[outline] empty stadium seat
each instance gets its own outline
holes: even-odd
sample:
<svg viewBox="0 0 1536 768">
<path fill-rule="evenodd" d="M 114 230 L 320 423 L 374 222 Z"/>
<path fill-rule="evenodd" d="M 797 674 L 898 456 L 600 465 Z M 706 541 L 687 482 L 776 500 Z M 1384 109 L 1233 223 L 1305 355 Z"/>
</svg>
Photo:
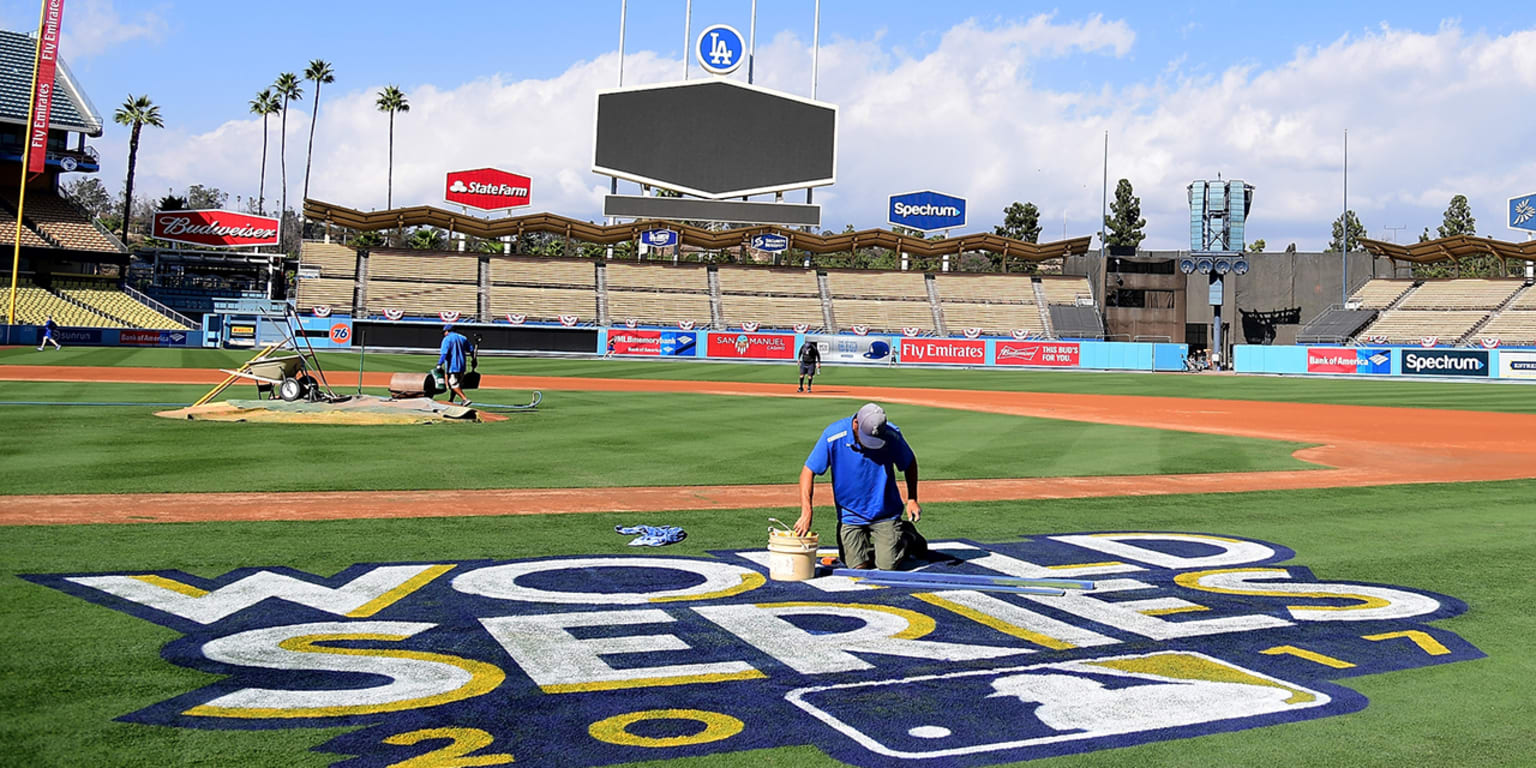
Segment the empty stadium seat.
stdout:
<svg viewBox="0 0 1536 768">
<path fill-rule="evenodd" d="M 708 292 L 708 269 L 703 266 L 666 266 L 658 264 L 642 264 L 609 261 L 605 267 L 605 281 L 608 289 L 636 289 L 677 292 Z"/>
<path fill-rule="evenodd" d="M 63 297 L 88 306 L 99 314 L 122 322 L 126 327 L 165 330 L 191 330 L 188 326 L 139 301 L 113 286 L 99 281 L 57 280 L 53 284 L 56 292 Z"/>
<path fill-rule="evenodd" d="M 739 326 L 743 323 L 757 323 L 766 328 L 790 328 L 802 324 L 814 329 L 825 328 L 821 299 L 817 298 L 785 296 L 722 295 L 720 300 L 723 319 L 728 326 Z"/>
<path fill-rule="evenodd" d="M 490 262 L 492 285 L 562 286 L 592 288 L 595 284 L 595 266 L 593 262 L 533 257 L 493 257 Z"/>
<path fill-rule="evenodd" d="M 1478 332 L 1475 336 L 1498 339 L 1504 344 L 1536 345 L 1536 310 L 1507 310 L 1492 320 Z"/>
<path fill-rule="evenodd" d="M 717 277 L 721 294 L 758 294 L 782 296 L 819 297 L 820 291 L 816 272 L 807 270 L 731 267 L 722 266 L 718 269 Z"/>
<path fill-rule="evenodd" d="M 376 281 L 370 280 L 367 285 L 367 310 L 371 313 L 381 313 L 385 310 L 399 310 L 410 316 L 432 317 L 446 311 L 456 311 L 471 318 L 478 314 L 478 286 L 446 283 L 433 284 L 414 282 Z"/>
<path fill-rule="evenodd" d="M 834 298 L 852 297 L 883 298 L 902 298 L 927 301 L 926 276 L 922 273 L 903 272 L 829 272 L 827 276 L 830 293 Z"/>
<path fill-rule="evenodd" d="M 317 305 L 328 305 L 337 311 L 352 313 L 355 283 L 352 278 L 331 279 L 323 278 L 298 279 L 296 305 L 301 310 L 308 310 Z"/>
<path fill-rule="evenodd" d="M 684 293 L 674 292 L 618 290 L 610 288 L 607 293 L 608 313 L 611 322 L 621 322 L 632 319 L 639 322 L 655 324 L 671 324 L 680 321 L 691 321 L 701 326 L 708 326 L 711 321 L 710 297 L 704 293 Z"/>
<path fill-rule="evenodd" d="M 367 267 L 369 280 L 380 279 L 441 283 L 459 283 L 478 284 L 478 256 L 449 254 L 431 252 L 375 250 L 370 253 Z"/>
<path fill-rule="evenodd" d="M 1467 310 L 1447 311 L 1399 309 L 1384 312 L 1360 333 L 1360 338 L 1364 340 L 1384 339 L 1388 343 L 1413 344 L 1426 337 L 1436 337 L 1442 343 L 1453 343 L 1465 335 L 1490 313 L 1483 310 Z"/>
<path fill-rule="evenodd" d="M 598 316 L 595 290 L 591 288 L 583 289 L 492 285 L 490 289 L 490 307 L 495 319 L 502 319 L 508 314 L 521 314 L 532 320 L 556 321 L 563 315 L 575 316 L 582 322 L 595 322 Z"/>
<path fill-rule="evenodd" d="M 928 332 L 936 331 L 930 304 L 926 301 L 877 300 L 861 299 L 835 299 L 833 303 L 834 318 L 840 328 L 847 329 L 856 326 L 866 326 L 872 329 L 895 332 L 910 327 L 916 327 Z"/>
<path fill-rule="evenodd" d="M 351 278 L 356 276 L 357 252 L 353 247 L 341 244 L 307 241 L 302 244 L 300 262 L 301 266 L 318 267 L 322 278 Z"/>
<path fill-rule="evenodd" d="M 951 301 L 1036 304 L 1033 287 L 1033 282 L 1028 275 L 955 274 L 939 274 L 935 279 L 937 292 L 941 303 Z"/>
<path fill-rule="evenodd" d="M 1088 281 L 1085 277 L 1041 277 L 1040 283 L 1047 304 L 1068 305 L 1076 304 L 1079 297 L 1092 297 L 1092 291 Z"/>
<path fill-rule="evenodd" d="M 1387 307 L 1399 298 L 1413 286 L 1414 281 L 1408 280 L 1373 279 L 1368 281 L 1349 298 L 1351 302 L 1359 301 L 1363 308 L 1372 309 L 1379 309 Z"/>
<path fill-rule="evenodd" d="M 1520 280 L 1456 279 L 1452 280 L 1425 282 L 1399 305 L 1398 309 L 1445 309 L 1460 310 L 1481 309 L 1493 311 L 1523 285 Z"/>
<path fill-rule="evenodd" d="M 51 315 L 58 325 L 68 327 L 125 328 L 127 324 L 72 303 L 36 285 L 28 279 L 22 277 L 18 282 L 16 294 L 16 319 L 19 324 L 40 325 Z M 10 278 L 7 274 L 0 285 L 0 305 L 9 308 L 10 296 Z"/>
<path fill-rule="evenodd" d="M 983 335 L 1010 335 L 1015 329 L 1028 331 L 1040 336 L 1046 333 L 1037 305 L 991 303 L 945 302 L 942 306 L 944 321 L 949 333 L 954 334 L 968 328 L 981 328 Z"/>
</svg>

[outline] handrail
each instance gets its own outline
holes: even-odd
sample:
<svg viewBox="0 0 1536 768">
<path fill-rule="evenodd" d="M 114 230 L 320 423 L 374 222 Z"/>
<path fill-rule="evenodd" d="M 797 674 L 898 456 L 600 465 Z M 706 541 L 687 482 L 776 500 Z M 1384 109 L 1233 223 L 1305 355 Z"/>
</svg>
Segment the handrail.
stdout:
<svg viewBox="0 0 1536 768">
<path fill-rule="evenodd" d="M 125 283 L 122 286 L 123 293 L 134 299 L 149 306 L 156 311 L 189 328 L 197 328 L 202 324 L 194 321 L 189 317 L 177 311 Z"/>
</svg>

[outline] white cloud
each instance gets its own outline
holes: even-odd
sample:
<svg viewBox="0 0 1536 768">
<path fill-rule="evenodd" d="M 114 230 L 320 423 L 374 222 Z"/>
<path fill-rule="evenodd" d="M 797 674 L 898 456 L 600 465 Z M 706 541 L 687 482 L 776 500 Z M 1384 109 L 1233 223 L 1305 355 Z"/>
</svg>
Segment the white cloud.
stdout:
<svg viewBox="0 0 1536 768">
<path fill-rule="evenodd" d="M 165 31 L 167 23 L 158 9 L 144 10 L 132 19 L 126 19 L 117 11 L 112 0 L 75 0 L 66 6 L 66 15 L 61 46 L 69 60 L 81 60 L 98 55 L 115 46 L 132 41 L 158 40 Z"/>
<path fill-rule="evenodd" d="M 1250 233 L 1276 249 L 1293 240 L 1304 250 L 1323 247 L 1341 204 L 1341 138 L 1350 129 L 1350 204 L 1376 236 L 1388 225 L 1434 226 L 1451 194 L 1469 194 L 1483 231 L 1503 238 L 1503 199 L 1536 182 L 1530 102 L 1536 94 L 1536 28 L 1496 38 L 1467 33 L 1452 24 L 1425 33 L 1385 28 L 1295 52 L 1288 62 L 1268 69 L 1246 63 L 1213 75 L 1190 75 L 1181 62 L 1149 70 L 1145 80 L 1066 91 L 1035 80 L 1034 66 L 1045 59 L 1127 56 L 1136 35 L 1124 22 L 1040 16 L 1020 22 L 964 22 L 946 31 L 928 53 L 916 57 L 895 51 L 879 39 L 832 40 L 821 49 L 818 97 L 840 105 L 839 185 L 816 192 L 827 228 L 882 225 L 886 194 L 929 186 L 970 198 L 972 228 L 988 228 L 1011 200 L 1030 200 L 1042 208 L 1048 239 L 1058 236 L 1064 211 L 1070 236 L 1096 231 L 1104 130 L 1110 131 L 1109 182 L 1129 177 L 1141 197 L 1152 248 L 1185 247 L 1187 228 L 1186 184 L 1195 178 L 1242 178 L 1258 187 Z M 412 111 L 396 116 L 394 204 L 441 204 L 444 171 L 493 165 L 533 176 L 533 208 L 596 220 L 607 181 L 590 173 L 593 93 L 614 84 L 616 55 L 609 54 L 542 81 L 490 76 L 459 84 L 404 84 Z M 336 84 L 321 104 L 311 196 L 362 209 L 384 207 L 388 118 L 373 107 L 379 83 L 348 91 Z M 246 195 L 256 192 L 261 122 L 242 116 L 207 133 L 146 130 L 139 165 L 140 189 L 155 190 L 201 182 Z M 782 32 L 758 48 L 758 83 L 802 95 L 809 93 L 809 42 Z M 625 57 L 626 84 L 675 80 L 680 64 L 647 51 Z M 289 118 L 289 200 L 300 197 L 308 114 L 294 110 Z M 102 142 L 105 180 L 120 184 L 126 132 L 113 128 Z M 276 199 L 278 142 L 273 128 L 267 199 Z"/>
</svg>

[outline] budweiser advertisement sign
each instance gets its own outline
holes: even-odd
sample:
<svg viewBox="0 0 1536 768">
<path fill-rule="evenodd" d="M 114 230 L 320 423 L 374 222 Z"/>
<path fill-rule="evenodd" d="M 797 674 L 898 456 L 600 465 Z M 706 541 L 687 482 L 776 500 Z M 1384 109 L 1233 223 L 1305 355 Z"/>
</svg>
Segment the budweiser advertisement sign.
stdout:
<svg viewBox="0 0 1536 768">
<path fill-rule="evenodd" d="M 481 210 L 491 211 L 526 206 L 531 203 L 531 178 L 493 168 L 484 168 L 475 170 L 449 172 L 446 176 L 445 198 L 447 202 Z"/>
<path fill-rule="evenodd" d="M 997 341 L 995 349 L 995 362 L 999 365 L 1042 366 L 1061 367 L 1077 367 L 1080 362 L 1080 348 L 1079 343 L 1014 341 Z"/>
<path fill-rule="evenodd" d="M 900 359 L 902 363 L 924 363 L 981 365 L 985 363 L 986 340 L 975 339 L 923 339 L 903 338 L 901 342 Z"/>
<path fill-rule="evenodd" d="M 277 218 L 221 210 L 158 211 L 153 215 L 151 236 L 155 239 L 208 247 L 238 247 L 272 245 L 279 245 L 279 222 Z"/>
</svg>

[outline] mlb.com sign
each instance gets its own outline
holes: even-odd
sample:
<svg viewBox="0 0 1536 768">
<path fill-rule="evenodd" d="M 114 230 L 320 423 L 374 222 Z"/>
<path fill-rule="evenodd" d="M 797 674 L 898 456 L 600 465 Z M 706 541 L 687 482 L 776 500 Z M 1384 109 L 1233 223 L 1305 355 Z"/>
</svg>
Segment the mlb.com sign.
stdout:
<svg viewBox="0 0 1536 768">
<path fill-rule="evenodd" d="M 244 568 L 212 577 L 162 569 L 22 576 L 29 581 L 178 632 L 157 654 L 167 662 L 204 673 L 168 699 L 115 715 L 123 722 L 192 729 L 330 729 L 331 740 L 317 747 L 343 766 L 559 764 L 573 768 L 738 753 L 732 764 L 749 764 L 748 750 L 805 745 L 858 767 L 985 766 L 1337 716 L 1366 708 L 1368 700 L 1339 680 L 1480 658 L 1484 654 L 1438 622 L 1466 611 L 1461 600 L 1419 589 L 1317 579 L 1289 548 L 1263 541 L 1193 532 L 1083 532 L 998 544 L 940 540 L 930 546 L 960 563 L 947 570 L 974 576 L 1090 579 L 1093 589 L 1064 595 L 1014 595 L 971 589 L 885 590 L 833 575 L 802 582 L 769 582 L 766 550 L 716 551 L 696 557 L 613 556 L 362 564 L 325 576 L 283 567 Z M 103 635 L 97 644 L 124 654 L 156 654 Z"/>
<path fill-rule="evenodd" d="M 1391 374 L 1391 349 L 1361 348 L 1326 348 L 1307 348 L 1307 373 L 1360 374 Z"/>
</svg>

